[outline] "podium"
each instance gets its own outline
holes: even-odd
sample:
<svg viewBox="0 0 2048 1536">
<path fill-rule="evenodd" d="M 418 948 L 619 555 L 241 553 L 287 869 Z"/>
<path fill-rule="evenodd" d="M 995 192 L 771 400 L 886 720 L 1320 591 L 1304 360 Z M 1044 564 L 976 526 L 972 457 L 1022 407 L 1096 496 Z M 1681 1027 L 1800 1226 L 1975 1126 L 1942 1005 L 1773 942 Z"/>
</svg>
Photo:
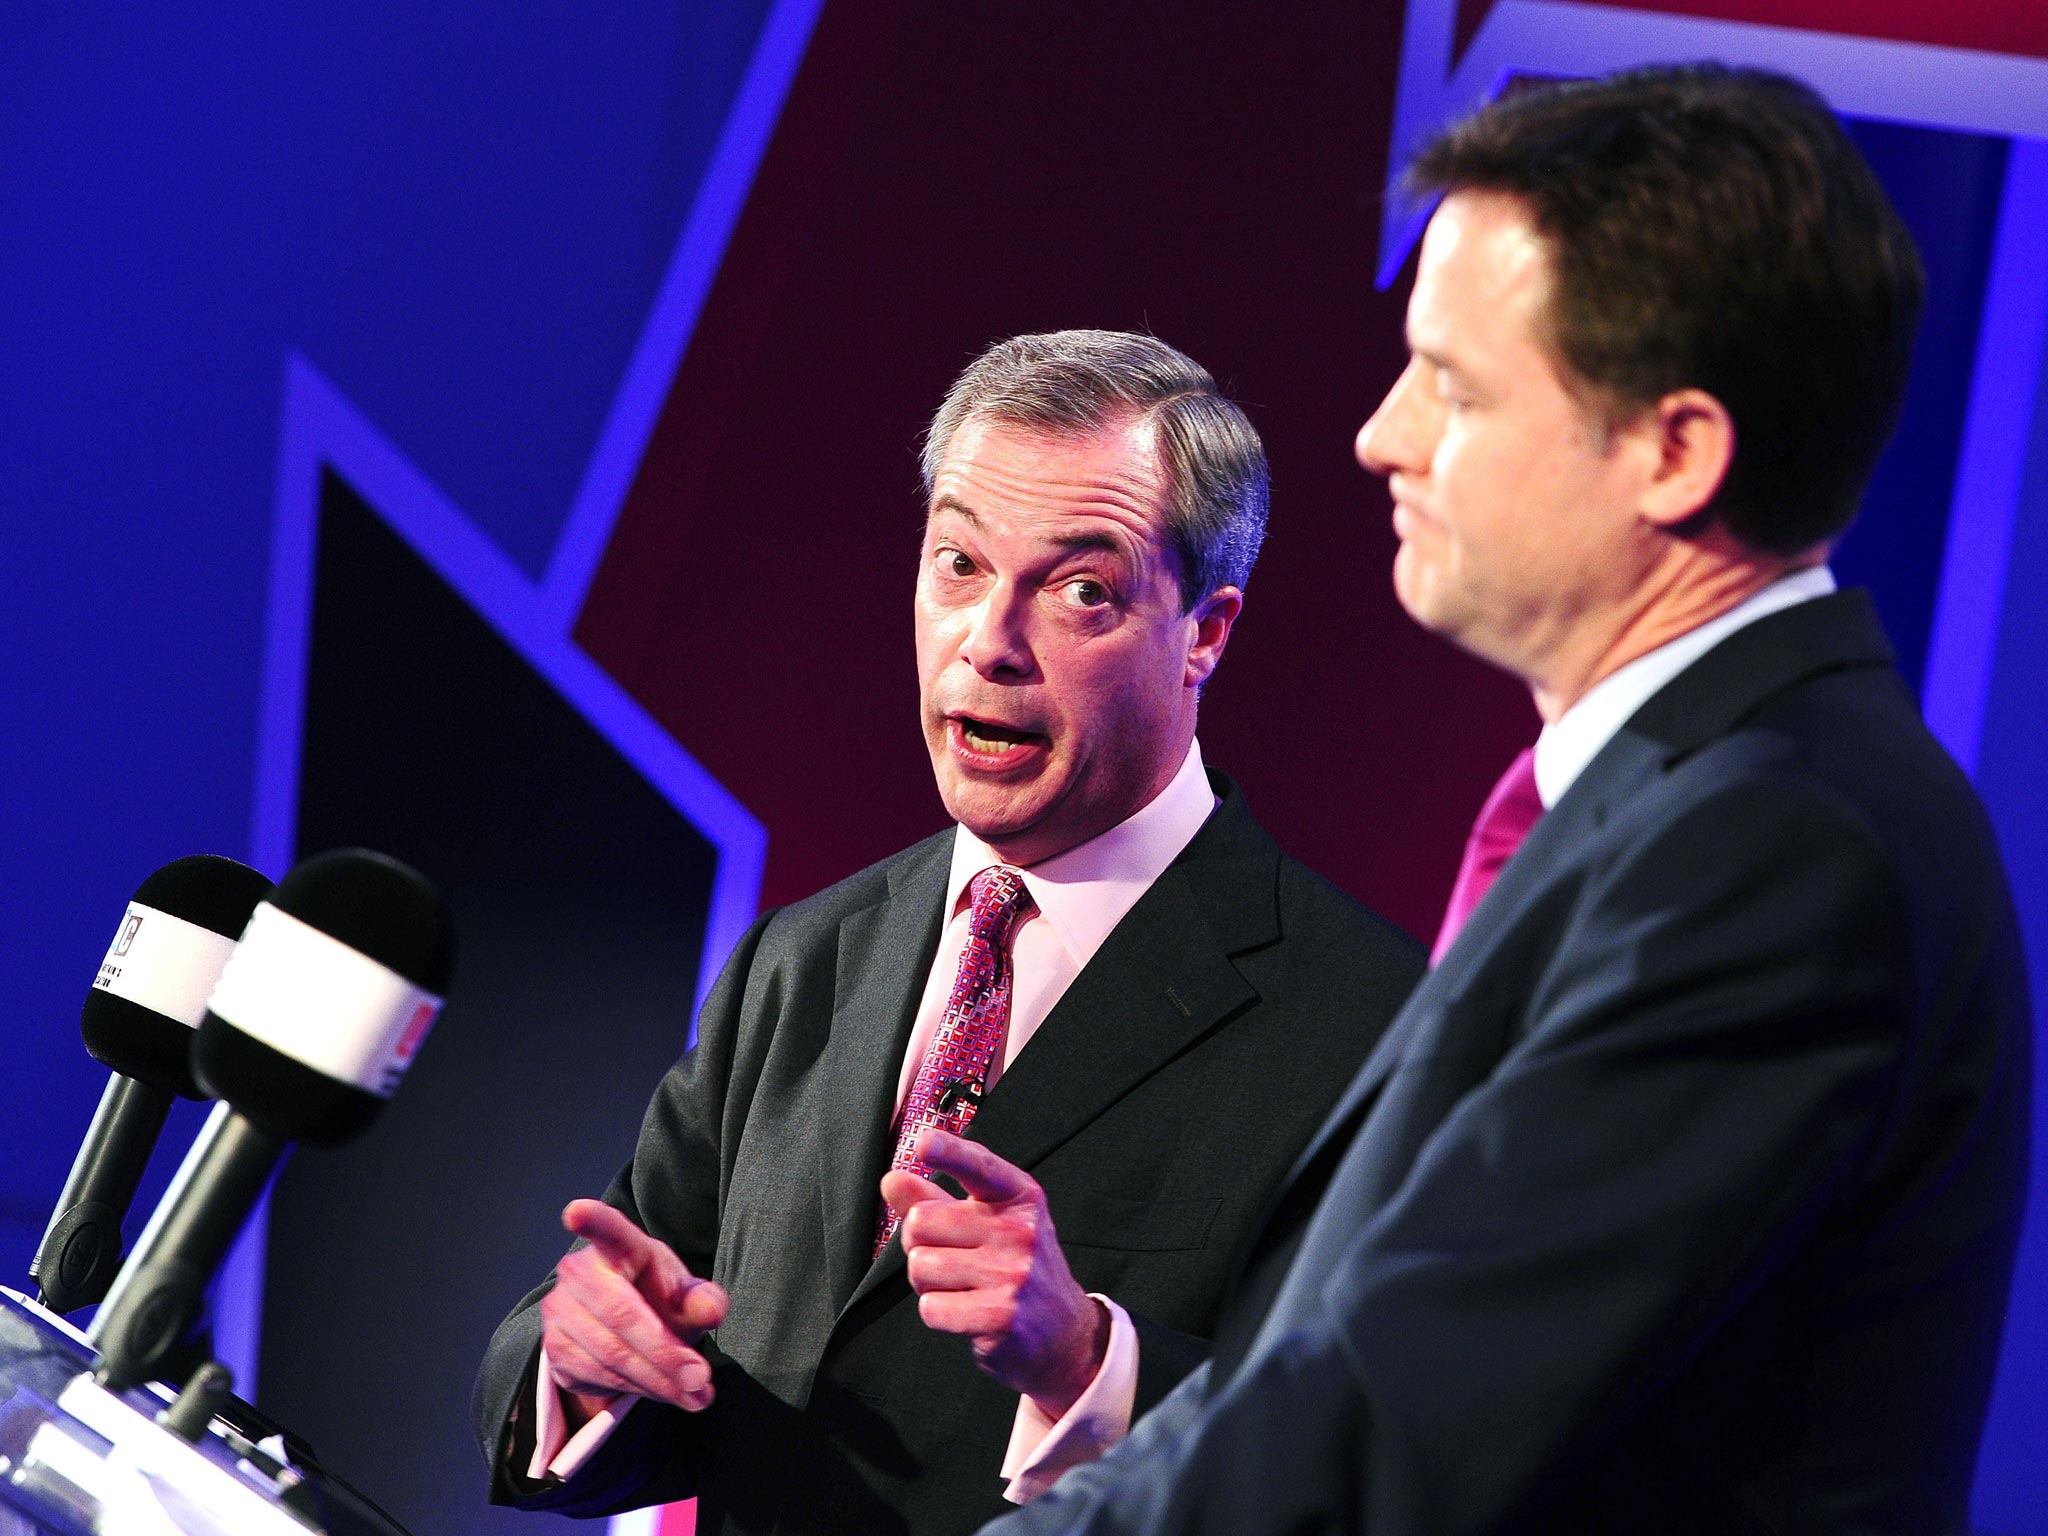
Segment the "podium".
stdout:
<svg viewBox="0 0 2048 1536">
<path fill-rule="evenodd" d="M 177 1400 L 157 1385 L 112 1393 L 92 1380 L 96 1354 L 80 1333 L 26 1298 L 0 1287 L 0 1536 L 405 1536 L 399 1528 L 367 1502 L 314 1469 L 292 1465 L 280 1441 L 255 1441 L 204 1402 Z"/>
</svg>

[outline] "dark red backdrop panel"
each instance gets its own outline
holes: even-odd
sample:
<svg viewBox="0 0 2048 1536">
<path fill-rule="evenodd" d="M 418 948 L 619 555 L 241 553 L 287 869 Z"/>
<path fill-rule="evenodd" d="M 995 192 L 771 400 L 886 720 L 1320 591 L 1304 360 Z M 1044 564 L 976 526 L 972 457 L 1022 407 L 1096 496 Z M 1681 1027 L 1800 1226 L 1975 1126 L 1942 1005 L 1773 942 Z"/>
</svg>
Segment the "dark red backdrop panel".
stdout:
<svg viewBox="0 0 2048 1536">
<path fill-rule="evenodd" d="M 1074 325 L 1151 329 L 1208 365 L 1249 411 L 1268 442 L 1276 488 L 1270 540 L 1200 727 L 1207 754 L 1245 784 L 1255 812 L 1291 850 L 1397 920 L 1427 931 L 1447 890 L 1463 830 L 1497 768 L 1536 730 L 1522 691 L 1415 630 L 1390 596 L 1392 541 L 1385 491 L 1351 462 L 1351 436 L 1401 366 L 1401 290 L 1383 295 L 1370 285 L 1400 22 L 1397 8 L 1343 3 L 1209 14 L 1175 5 L 991 6 L 905 0 L 826 9 L 577 631 L 578 640 L 770 827 L 766 903 L 803 896 L 943 824 L 914 716 L 910 600 L 920 516 L 915 453 L 920 427 L 967 358 L 1000 335 Z"/>
</svg>

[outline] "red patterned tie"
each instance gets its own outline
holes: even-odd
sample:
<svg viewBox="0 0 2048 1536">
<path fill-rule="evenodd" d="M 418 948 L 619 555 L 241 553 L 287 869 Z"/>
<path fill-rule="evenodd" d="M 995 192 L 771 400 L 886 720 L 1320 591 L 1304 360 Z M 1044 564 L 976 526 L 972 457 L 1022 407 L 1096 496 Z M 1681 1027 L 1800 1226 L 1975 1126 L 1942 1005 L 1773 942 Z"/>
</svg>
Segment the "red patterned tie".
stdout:
<svg viewBox="0 0 2048 1536">
<path fill-rule="evenodd" d="M 1018 871 L 995 865 L 975 875 L 969 885 L 971 904 L 968 932 L 950 998 L 905 1100 L 892 1168 L 928 1177 L 930 1169 L 914 1156 L 918 1137 L 925 1128 L 939 1126 L 956 1135 L 964 1134 L 975 1115 L 991 1063 L 1007 1032 L 1012 994 L 1011 938 L 1017 923 L 1034 908 Z M 878 1256 L 896 1230 L 896 1215 L 883 1203 L 873 1252 Z"/>
<path fill-rule="evenodd" d="M 1431 965 L 1439 962 L 1496 878 L 1543 813 L 1534 770 L 1534 748 L 1523 750 L 1513 761 L 1487 797 L 1472 828 L 1440 930 L 1431 954 Z"/>
</svg>

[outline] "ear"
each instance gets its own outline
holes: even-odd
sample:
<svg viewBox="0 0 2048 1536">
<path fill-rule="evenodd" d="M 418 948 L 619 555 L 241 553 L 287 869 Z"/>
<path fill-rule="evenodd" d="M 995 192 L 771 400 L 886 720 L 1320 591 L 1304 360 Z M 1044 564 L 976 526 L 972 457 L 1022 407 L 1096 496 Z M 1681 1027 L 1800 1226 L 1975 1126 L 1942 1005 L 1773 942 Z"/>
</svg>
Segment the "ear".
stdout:
<svg viewBox="0 0 2048 1536">
<path fill-rule="evenodd" d="M 1188 616 L 1194 627 L 1187 658 L 1184 679 L 1185 686 L 1197 689 L 1204 685 L 1220 661 L 1234 623 L 1242 608 L 1243 596 L 1240 588 L 1228 586 L 1216 590 L 1198 602 Z"/>
<path fill-rule="evenodd" d="M 1649 435 L 1656 460 L 1637 505 L 1646 520 L 1664 529 L 1676 528 L 1699 514 L 1719 491 L 1732 461 L 1736 439 L 1734 424 L 1725 406 L 1710 393 L 1691 387 L 1664 396 L 1651 407 L 1640 429 Z"/>
</svg>

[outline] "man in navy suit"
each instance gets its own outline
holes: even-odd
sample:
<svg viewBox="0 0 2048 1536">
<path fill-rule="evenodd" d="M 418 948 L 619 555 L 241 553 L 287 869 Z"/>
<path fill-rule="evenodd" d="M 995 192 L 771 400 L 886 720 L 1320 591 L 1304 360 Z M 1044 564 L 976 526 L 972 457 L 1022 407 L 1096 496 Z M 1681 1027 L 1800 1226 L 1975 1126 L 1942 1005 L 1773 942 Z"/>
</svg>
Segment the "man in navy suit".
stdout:
<svg viewBox="0 0 2048 1536">
<path fill-rule="evenodd" d="M 1357 438 L 1358 459 L 1392 489 L 1398 600 L 1419 623 L 1526 681 L 1545 724 L 1481 812 L 1438 945 L 1437 962 L 1288 1177 L 1224 1306 L 1215 1356 L 1109 1455 L 987 1533 L 1073 1533 L 1962 1531 L 2022 1208 L 2030 1025 L 2014 914 L 1989 827 L 1970 786 L 1925 730 L 1863 593 L 1837 592 L 1826 562 L 1898 413 L 1923 284 L 1909 235 L 1823 101 L 1784 77 L 1704 66 L 1654 69 L 1505 97 L 1443 135 L 1414 167 L 1417 190 L 1443 195 L 1424 240 L 1406 324 L 1412 360 Z"/>
</svg>

